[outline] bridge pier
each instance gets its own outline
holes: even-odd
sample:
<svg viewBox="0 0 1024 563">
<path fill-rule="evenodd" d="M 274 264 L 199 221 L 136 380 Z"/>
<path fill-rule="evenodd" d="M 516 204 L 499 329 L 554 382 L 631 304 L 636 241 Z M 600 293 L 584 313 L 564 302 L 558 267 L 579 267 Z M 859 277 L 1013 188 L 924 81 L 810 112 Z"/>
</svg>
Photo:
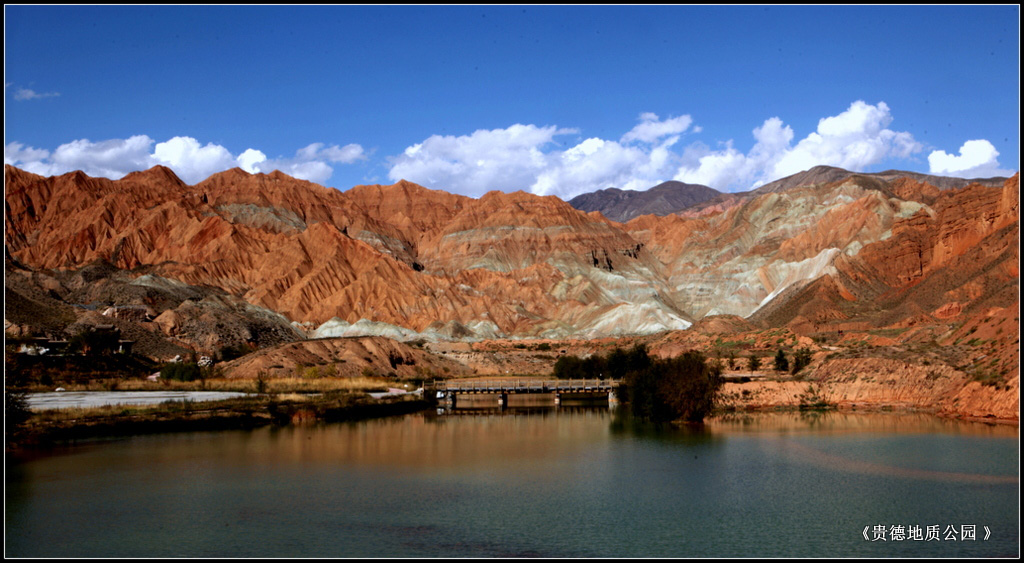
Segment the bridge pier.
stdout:
<svg viewBox="0 0 1024 563">
<path fill-rule="evenodd" d="M 566 404 L 598 405 L 606 401 L 610 408 L 618 405 L 618 398 L 615 392 L 618 382 L 595 379 L 596 380 L 553 380 L 443 381 L 431 387 L 436 390 L 437 398 L 449 408 L 486 408 L 496 405 L 503 410 L 513 403 L 523 406 L 534 406 L 551 405 L 551 400 L 557 408 Z M 459 395 L 465 395 L 460 400 Z"/>
</svg>

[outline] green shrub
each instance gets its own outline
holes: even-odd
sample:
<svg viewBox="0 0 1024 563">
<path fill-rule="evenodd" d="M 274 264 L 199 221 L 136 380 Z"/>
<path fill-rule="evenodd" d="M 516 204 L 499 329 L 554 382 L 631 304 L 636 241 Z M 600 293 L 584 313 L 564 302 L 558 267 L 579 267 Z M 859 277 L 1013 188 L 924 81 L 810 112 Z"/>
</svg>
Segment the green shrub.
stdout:
<svg viewBox="0 0 1024 563">
<path fill-rule="evenodd" d="M 166 364 L 160 369 L 161 378 L 165 380 L 194 381 L 200 377 L 200 369 L 197 363 L 189 362 L 176 362 Z"/>
<path fill-rule="evenodd" d="M 794 356 L 791 373 L 794 375 L 798 374 L 803 368 L 810 364 L 811 360 L 811 351 L 806 348 L 799 348 L 794 352 Z"/>
<path fill-rule="evenodd" d="M 783 350 L 780 348 L 777 353 L 774 359 L 775 370 L 780 372 L 784 372 L 788 371 L 789 367 L 789 362 Z"/>
<path fill-rule="evenodd" d="M 228 345 L 221 348 L 215 352 L 214 357 L 218 362 L 225 362 L 233 360 L 255 351 L 255 347 L 247 343 L 242 343 L 235 345 Z"/>
</svg>

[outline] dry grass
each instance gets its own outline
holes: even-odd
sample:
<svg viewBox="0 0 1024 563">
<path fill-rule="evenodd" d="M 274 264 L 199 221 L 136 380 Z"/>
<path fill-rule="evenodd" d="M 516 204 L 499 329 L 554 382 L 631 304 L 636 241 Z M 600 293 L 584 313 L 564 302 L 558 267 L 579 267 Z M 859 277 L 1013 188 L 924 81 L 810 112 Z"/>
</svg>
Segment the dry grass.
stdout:
<svg viewBox="0 0 1024 563">
<path fill-rule="evenodd" d="M 272 393 L 303 393 L 318 392 L 322 393 L 334 391 L 360 391 L 383 390 L 390 386 L 396 386 L 395 382 L 380 378 L 366 377 L 359 376 L 350 378 L 320 378 L 316 379 L 294 378 L 278 378 L 268 380 L 268 391 Z M 252 381 L 248 381 L 249 389 L 255 385 Z"/>
</svg>

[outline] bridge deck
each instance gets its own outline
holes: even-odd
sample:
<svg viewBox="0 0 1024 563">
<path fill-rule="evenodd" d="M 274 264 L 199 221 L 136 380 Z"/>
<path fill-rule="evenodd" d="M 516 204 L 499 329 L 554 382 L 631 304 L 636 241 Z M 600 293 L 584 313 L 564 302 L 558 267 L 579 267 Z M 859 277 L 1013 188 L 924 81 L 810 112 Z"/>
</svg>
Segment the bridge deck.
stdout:
<svg viewBox="0 0 1024 563">
<path fill-rule="evenodd" d="M 512 379 L 508 380 L 473 380 L 469 381 L 449 380 L 434 381 L 433 387 L 439 391 L 459 393 L 588 393 L 610 392 L 617 388 L 620 382 L 616 380 L 586 379 L 580 380 L 563 380 Z"/>
</svg>

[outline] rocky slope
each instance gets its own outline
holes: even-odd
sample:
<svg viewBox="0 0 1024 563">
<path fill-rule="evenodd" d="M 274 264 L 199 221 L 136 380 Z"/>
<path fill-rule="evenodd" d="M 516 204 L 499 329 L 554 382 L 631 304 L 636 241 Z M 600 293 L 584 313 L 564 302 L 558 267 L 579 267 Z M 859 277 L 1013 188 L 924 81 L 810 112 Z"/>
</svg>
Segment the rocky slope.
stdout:
<svg viewBox="0 0 1024 563">
<path fill-rule="evenodd" d="M 359 186 L 345 194 L 275 173 L 251 175 L 236 169 L 217 174 L 194 186 L 186 186 L 167 169 L 158 167 L 114 181 L 88 177 L 78 172 L 45 179 L 8 166 L 6 170 L 6 249 L 14 259 L 33 269 L 76 268 L 101 259 L 120 269 L 151 274 L 197 286 L 210 286 L 314 328 L 328 322 L 353 325 L 363 320 L 436 336 L 552 335 L 642 332 L 686 328 L 691 319 L 673 303 L 657 297 L 668 293 L 656 262 L 627 234 L 603 217 L 581 213 L 557 198 L 493 192 L 477 200 L 432 191 L 403 181 L 393 186 Z"/>
<path fill-rule="evenodd" d="M 268 377 L 295 377 L 313 379 L 323 377 L 353 377 L 360 376 L 410 379 L 415 378 L 435 378 L 464 376 L 470 374 L 470 369 L 460 362 L 384 337 L 356 337 L 352 338 L 326 338 L 288 343 L 262 349 L 232 361 L 219 365 L 226 375 L 233 378 L 254 378 L 262 372 Z"/>
<path fill-rule="evenodd" d="M 932 321 L 1010 304 L 1019 276 L 1017 176 L 997 188 L 976 185 L 944 190 L 917 177 L 855 174 L 822 166 L 752 192 L 753 196 L 725 210 L 694 217 L 644 215 L 621 225 L 596 212 L 585 213 L 556 198 L 494 191 L 476 200 L 403 182 L 390 186 L 358 186 L 344 193 L 275 173 L 251 175 L 239 169 L 227 170 L 193 186 L 184 185 L 169 169 L 158 167 L 113 181 L 72 173 L 46 179 L 6 165 L 5 242 L 9 259 L 29 269 L 77 269 L 100 260 L 131 277 L 144 275 L 217 289 L 254 306 L 276 312 L 319 336 L 389 334 L 402 338 L 591 337 L 676 331 L 707 315 L 728 314 L 746 317 L 760 326 L 787 326 L 804 333 L 858 326 L 882 327 L 913 318 Z M 94 294 L 87 304 L 111 306 L 110 298 Z"/>
<path fill-rule="evenodd" d="M 960 418 L 994 418 L 1006 420 L 1019 420 L 1019 375 L 1012 377 L 1004 385 L 987 385 L 973 380 L 948 366 L 924 366 L 893 359 L 865 358 L 842 360 L 826 360 L 807 381 L 770 381 L 751 383 L 727 383 L 723 389 L 724 397 L 723 406 L 744 410 L 809 406 L 818 401 L 843 409 L 874 409 L 913 410 Z"/>
<path fill-rule="evenodd" d="M 1007 178 L 1002 177 L 967 179 L 929 175 L 907 171 L 889 170 L 877 173 L 857 173 L 830 166 L 819 165 L 805 171 L 768 183 L 753 190 L 747 191 L 721 194 L 679 212 L 683 216 L 698 216 L 717 211 L 723 211 L 731 207 L 768 193 L 783 192 L 796 187 L 811 186 L 842 181 L 854 176 L 873 179 L 886 183 L 894 183 L 904 181 L 908 179 L 918 183 L 927 184 L 937 191 L 941 190 L 961 188 L 971 184 L 978 184 L 990 187 L 1000 187 Z"/>
</svg>

